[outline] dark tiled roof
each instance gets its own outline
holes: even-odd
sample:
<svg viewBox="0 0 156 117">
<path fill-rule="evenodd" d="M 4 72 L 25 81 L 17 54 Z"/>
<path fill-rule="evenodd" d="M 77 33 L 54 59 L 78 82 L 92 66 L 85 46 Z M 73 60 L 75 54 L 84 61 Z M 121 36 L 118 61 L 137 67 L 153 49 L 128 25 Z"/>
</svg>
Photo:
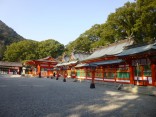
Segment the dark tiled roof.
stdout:
<svg viewBox="0 0 156 117">
<path fill-rule="evenodd" d="M 59 66 L 57 67 L 62 66 L 66 66 L 74 64 L 77 64 L 79 62 L 77 61 L 72 61 L 68 62 L 59 63 L 55 66 Z"/>
<path fill-rule="evenodd" d="M 76 68 L 87 67 L 96 67 L 98 65 L 94 64 L 90 64 L 84 63 L 85 64 L 80 63 L 82 64 L 78 64 L 74 67 Z"/>
<path fill-rule="evenodd" d="M 125 61 L 121 59 L 117 59 L 115 60 L 109 60 L 105 61 L 95 62 L 88 64 L 86 63 L 82 64 L 78 64 L 76 67 L 75 65 L 76 68 L 85 67 L 90 67 L 94 66 L 105 65 L 116 64 L 124 62 Z"/>
<path fill-rule="evenodd" d="M 56 62 L 57 61 L 53 58 L 49 56 L 48 57 L 40 59 L 34 60 L 37 61 L 45 61 L 46 62 L 51 61 L 52 63 L 52 61 Z"/>
<path fill-rule="evenodd" d="M 80 53 L 75 53 L 74 56 L 75 60 L 77 60 L 81 61 L 85 59 L 89 56 L 90 56 L 90 54 Z"/>
<path fill-rule="evenodd" d="M 89 55 L 90 57 L 90 54 L 84 53 L 74 53 L 74 51 L 71 55 L 71 56 L 64 55 L 63 60 L 61 61 L 66 62 L 77 61 L 81 61 L 88 57 Z M 72 57 L 73 57 L 73 58 L 72 59 Z"/>
<path fill-rule="evenodd" d="M 124 62 L 125 61 L 121 59 L 117 59 L 115 60 L 109 60 L 97 62 L 92 63 L 94 64 L 99 65 L 105 65 L 116 64 Z"/>
<path fill-rule="evenodd" d="M 0 61 L 0 66 L 4 66 L 17 67 L 22 67 L 22 63 L 16 62 L 12 62 Z"/>
<path fill-rule="evenodd" d="M 84 59 L 89 56 L 89 54 L 83 53 L 72 53 L 72 55 L 71 55 L 73 58 L 71 60 L 69 56 L 64 56 L 63 59 L 63 63 L 60 63 L 55 66 L 66 66 L 74 64 L 74 65 L 78 63 L 78 61 L 80 61 Z"/>
<path fill-rule="evenodd" d="M 30 65 L 34 65 L 38 64 L 38 62 L 42 64 L 49 64 L 47 63 L 53 64 L 57 64 L 58 62 L 53 58 L 49 56 L 48 57 L 40 59 L 34 60 L 30 60 L 25 63 L 25 64 Z"/>
<path fill-rule="evenodd" d="M 115 56 L 124 56 L 136 54 L 140 53 L 154 49 L 152 50 L 156 50 L 156 43 L 152 44 L 150 44 L 142 46 L 132 48 L 124 50 L 123 52 Z"/>
<path fill-rule="evenodd" d="M 90 60 L 106 56 L 114 55 L 118 54 L 122 52 L 126 46 L 132 45 L 134 41 L 129 39 L 124 39 L 126 40 L 122 40 L 119 42 L 117 42 L 107 46 L 104 46 L 104 48 L 101 48 L 95 51 L 95 52 L 85 59 L 83 60 L 87 61 L 85 60 Z"/>
<path fill-rule="evenodd" d="M 63 62 L 67 62 L 71 59 L 70 58 L 69 56 L 65 56 L 63 59 Z"/>
</svg>

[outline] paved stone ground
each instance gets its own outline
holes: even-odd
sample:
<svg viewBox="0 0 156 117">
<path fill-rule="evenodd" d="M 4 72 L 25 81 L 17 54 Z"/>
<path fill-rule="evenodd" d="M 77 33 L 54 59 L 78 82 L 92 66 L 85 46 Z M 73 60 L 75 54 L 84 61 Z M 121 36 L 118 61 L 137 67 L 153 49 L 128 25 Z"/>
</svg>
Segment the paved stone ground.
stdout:
<svg viewBox="0 0 156 117">
<path fill-rule="evenodd" d="M 102 85 L 97 84 L 95 89 L 89 89 L 90 82 L 73 82 L 73 79 L 67 79 L 67 82 L 63 82 L 62 79 L 57 80 L 53 79 L 41 78 L 0 78 L 0 117 L 156 117 L 156 97 L 154 96 L 142 95 L 138 95 L 121 91 L 116 90 L 113 88 Z"/>
</svg>

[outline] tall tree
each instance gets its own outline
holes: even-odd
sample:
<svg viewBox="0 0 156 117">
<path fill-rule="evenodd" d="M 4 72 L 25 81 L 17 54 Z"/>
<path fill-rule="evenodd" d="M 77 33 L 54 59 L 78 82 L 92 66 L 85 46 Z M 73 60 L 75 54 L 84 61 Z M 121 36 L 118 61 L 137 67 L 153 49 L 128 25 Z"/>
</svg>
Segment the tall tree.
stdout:
<svg viewBox="0 0 156 117">
<path fill-rule="evenodd" d="M 72 42 L 68 45 L 66 51 L 71 50 L 71 48 L 75 48 L 78 51 L 84 51 L 82 50 L 88 51 L 92 49 L 92 48 L 96 48 L 100 46 L 103 46 L 107 44 L 112 43 L 116 41 L 121 40 L 128 38 L 132 38 L 134 39 L 136 43 L 141 43 L 154 41 L 156 38 L 156 0 L 138 0 L 135 2 L 129 2 L 125 3 L 122 7 L 118 8 L 115 12 L 110 14 L 106 22 L 100 25 L 101 24 L 96 24 L 79 36 L 76 40 Z"/>
<path fill-rule="evenodd" d="M 4 54 L 5 48 L 4 42 L 2 41 L 0 41 L 0 60 L 2 60 Z"/>
<path fill-rule="evenodd" d="M 37 56 L 36 50 L 38 43 L 38 42 L 30 40 L 25 40 L 23 41 L 22 41 L 14 43 L 9 46 L 7 46 L 7 48 L 4 54 L 4 60 L 11 61 L 21 61 L 26 60 L 35 59 L 37 58 L 36 54 Z"/>
<path fill-rule="evenodd" d="M 94 24 L 96 25 L 92 26 L 92 28 L 86 31 L 78 37 L 75 41 L 71 42 L 67 45 L 66 46 L 66 51 L 65 49 L 66 54 L 68 54 L 72 52 L 72 51 L 81 52 L 89 52 L 91 48 L 91 44 L 92 44 L 97 41 L 100 40 L 100 31 L 102 30 L 99 30 L 100 26 L 99 24 Z"/>
<path fill-rule="evenodd" d="M 57 41 L 50 39 L 48 40 L 47 40 L 39 42 L 31 40 L 19 41 L 21 42 L 14 43 L 9 46 L 7 46 L 7 48 L 4 54 L 4 60 L 11 61 L 19 61 L 35 59 L 43 58 L 48 56 L 52 56 L 52 57 L 56 58 L 61 55 L 64 51 L 64 45 L 61 44 Z"/>
<path fill-rule="evenodd" d="M 101 35 L 104 39 L 111 42 L 111 43 L 118 40 L 125 39 L 127 37 L 129 37 L 133 35 L 134 25 L 136 23 L 136 19 L 138 18 L 136 11 L 135 12 L 136 3 L 133 3 L 127 2 L 124 6 L 117 9 L 116 12 L 109 15 L 107 21 L 104 25 L 105 26 L 103 31 Z"/>
<path fill-rule="evenodd" d="M 64 45 L 60 43 L 59 42 L 52 39 L 50 39 L 43 41 L 39 42 L 38 46 L 36 50 L 38 54 L 39 59 L 40 58 L 43 58 L 49 56 L 51 56 L 55 58 L 61 55 L 64 51 Z"/>
<path fill-rule="evenodd" d="M 134 29 L 136 36 L 135 34 L 136 38 L 138 38 L 141 42 L 141 40 L 145 42 L 154 41 L 152 40 L 156 39 L 156 32 L 155 34 L 156 30 L 156 1 L 154 0 L 137 0 L 136 5 L 136 9 L 137 15 L 140 17 L 136 20 L 135 29 Z"/>
</svg>

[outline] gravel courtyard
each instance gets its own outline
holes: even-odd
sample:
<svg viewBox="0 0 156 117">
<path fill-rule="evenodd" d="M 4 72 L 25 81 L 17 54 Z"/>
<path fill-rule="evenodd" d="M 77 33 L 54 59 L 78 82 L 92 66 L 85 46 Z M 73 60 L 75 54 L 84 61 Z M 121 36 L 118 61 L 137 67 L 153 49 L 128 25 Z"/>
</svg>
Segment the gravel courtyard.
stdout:
<svg viewBox="0 0 156 117">
<path fill-rule="evenodd" d="M 97 84 L 95 89 L 89 89 L 90 83 L 88 82 L 73 82 L 73 79 L 67 79 L 67 82 L 63 82 L 63 79 L 55 80 L 56 79 L 38 78 L 0 78 L 0 117 L 156 117 L 156 96 L 138 95 L 134 94 L 116 90 L 110 87 L 103 85 Z"/>
</svg>

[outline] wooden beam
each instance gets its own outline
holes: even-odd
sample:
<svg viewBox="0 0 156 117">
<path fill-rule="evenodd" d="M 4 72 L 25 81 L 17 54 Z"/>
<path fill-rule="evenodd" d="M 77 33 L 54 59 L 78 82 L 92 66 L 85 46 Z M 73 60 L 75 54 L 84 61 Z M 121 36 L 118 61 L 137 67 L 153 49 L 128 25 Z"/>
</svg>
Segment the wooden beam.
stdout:
<svg viewBox="0 0 156 117">
<path fill-rule="evenodd" d="M 156 65 L 154 64 L 151 65 L 152 75 L 152 85 L 155 86 L 156 86 Z"/>
<path fill-rule="evenodd" d="M 40 79 L 41 77 L 41 67 L 39 63 L 37 67 L 37 71 L 38 73 Z"/>
</svg>

